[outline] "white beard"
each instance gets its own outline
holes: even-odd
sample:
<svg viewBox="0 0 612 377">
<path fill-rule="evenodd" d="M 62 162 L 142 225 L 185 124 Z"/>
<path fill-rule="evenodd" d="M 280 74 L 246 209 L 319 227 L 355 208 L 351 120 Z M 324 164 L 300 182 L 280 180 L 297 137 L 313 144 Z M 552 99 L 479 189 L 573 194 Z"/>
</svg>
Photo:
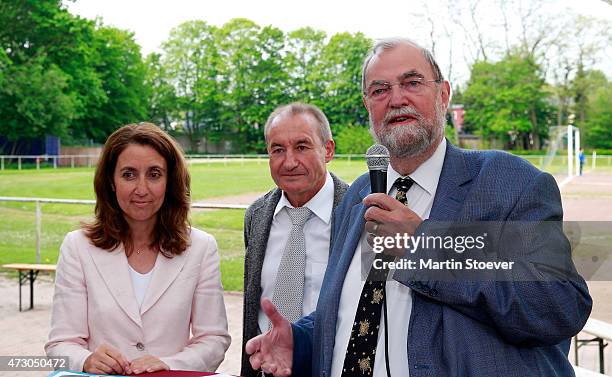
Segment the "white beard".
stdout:
<svg viewBox="0 0 612 377">
<path fill-rule="evenodd" d="M 386 120 L 389 114 L 380 122 L 384 125 L 376 128 L 370 114 L 370 132 L 376 142 L 383 145 L 388 148 L 390 155 L 398 158 L 413 157 L 421 154 L 431 147 L 432 144 L 440 140 L 443 135 L 446 121 L 445 116 L 445 110 L 442 105 L 438 95 L 435 105 L 435 114 L 434 119 L 426 119 L 411 106 L 400 109 L 407 111 L 415 116 L 418 121 L 414 124 L 395 126 L 386 124 Z"/>
</svg>

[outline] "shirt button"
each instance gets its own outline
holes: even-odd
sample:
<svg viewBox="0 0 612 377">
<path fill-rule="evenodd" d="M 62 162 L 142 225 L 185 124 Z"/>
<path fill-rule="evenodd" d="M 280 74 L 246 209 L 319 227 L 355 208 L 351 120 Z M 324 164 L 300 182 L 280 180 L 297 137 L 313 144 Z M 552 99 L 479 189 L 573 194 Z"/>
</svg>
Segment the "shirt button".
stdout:
<svg viewBox="0 0 612 377">
<path fill-rule="evenodd" d="M 136 348 L 140 351 L 144 351 L 145 347 L 141 342 L 139 342 L 136 344 Z"/>
</svg>

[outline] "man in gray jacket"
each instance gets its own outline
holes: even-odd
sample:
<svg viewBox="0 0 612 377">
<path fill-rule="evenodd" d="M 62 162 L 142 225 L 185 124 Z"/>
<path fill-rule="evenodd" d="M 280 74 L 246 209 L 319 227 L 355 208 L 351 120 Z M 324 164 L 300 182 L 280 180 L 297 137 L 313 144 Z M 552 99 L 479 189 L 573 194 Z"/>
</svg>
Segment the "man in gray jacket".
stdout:
<svg viewBox="0 0 612 377">
<path fill-rule="evenodd" d="M 295 320 L 315 310 L 329 255 L 333 213 L 347 189 L 347 184 L 326 170 L 326 163 L 333 159 L 335 148 L 328 120 L 322 111 L 314 106 L 298 102 L 278 107 L 269 117 L 264 130 L 271 174 L 277 187 L 255 201 L 246 211 L 244 229 L 245 253 L 242 376 L 249 377 L 258 374 L 251 367 L 244 349 L 245 342 L 269 328 L 269 321 L 260 308 L 260 298 L 266 297 L 272 300 L 287 318 Z"/>
</svg>

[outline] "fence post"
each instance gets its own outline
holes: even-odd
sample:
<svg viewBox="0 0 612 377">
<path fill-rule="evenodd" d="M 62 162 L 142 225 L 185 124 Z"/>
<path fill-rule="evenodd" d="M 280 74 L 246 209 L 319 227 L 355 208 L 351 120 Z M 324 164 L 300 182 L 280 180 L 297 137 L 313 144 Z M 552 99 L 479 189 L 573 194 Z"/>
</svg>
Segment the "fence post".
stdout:
<svg viewBox="0 0 612 377">
<path fill-rule="evenodd" d="M 0 157 L 1 165 L 1 170 L 4 170 L 4 156 L 2 156 Z"/>
<path fill-rule="evenodd" d="M 18 170 L 21 170 L 21 157 L 18 157 Z"/>
<path fill-rule="evenodd" d="M 71 168 L 74 168 L 75 163 L 74 159 L 74 155 L 71 155 Z"/>
<path fill-rule="evenodd" d="M 40 263 L 40 258 L 41 238 L 41 206 L 40 201 L 37 200 L 36 203 L 36 263 Z"/>
<path fill-rule="evenodd" d="M 40 170 L 40 157 L 36 157 L 35 159 L 36 163 L 36 170 Z"/>
<path fill-rule="evenodd" d="M 53 165 L 54 169 L 57 169 L 57 156 L 53 156 Z"/>
</svg>

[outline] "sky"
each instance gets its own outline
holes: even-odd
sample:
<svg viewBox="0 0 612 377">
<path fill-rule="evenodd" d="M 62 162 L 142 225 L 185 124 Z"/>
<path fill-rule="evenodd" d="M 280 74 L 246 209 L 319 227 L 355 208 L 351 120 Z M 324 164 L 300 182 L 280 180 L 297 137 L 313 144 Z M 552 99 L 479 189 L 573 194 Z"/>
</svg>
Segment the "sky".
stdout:
<svg viewBox="0 0 612 377">
<path fill-rule="evenodd" d="M 141 45 L 143 54 L 159 51 L 161 43 L 167 39 L 171 29 L 186 21 L 199 19 L 218 27 L 233 18 L 248 18 L 261 26 L 272 25 L 286 32 L 306 26 L 325 31 L 328 36 L 341 32 L 362 32 L 367 36 L 374 39 L 393 36 L 406 36 L 418 41 L 429 40 L 429 30 L 422 18 L 416 18 L 415 14 L 428 15 L 438 20 L 449 18 L 445 0 L 310 0 L 306 1 L 284 0 L 79 0 L 73 1 L 63 1 L 71 13 L 90 19 L 101 17 L 104 23 L 134 32 L 136 41 Z M 550 13 L 562 15 L 571 12 L 600 18 L 612 24 L 612 3 L 607 0 L 554 0 L 546 2 Z M 453 45 L 453 67 L 456 79 L 465 81 L 469 73 L 466 61 L 462 54 L 462 46 L 455 41 Z M 451 42 L 440 39 L 436 47 L 441 67 L 448 67 L 451 62 L 445 61 Z M 612 76 L 612 63 L 605 61 L 599 68 Z M 483 22 L 496 16 L 482 9 Z M 458 34 L 457 26 L 450 25 L 449 33 Z M 494 4 L 492 0 L 484 0 L 480 3 Z"/>
</svg>

